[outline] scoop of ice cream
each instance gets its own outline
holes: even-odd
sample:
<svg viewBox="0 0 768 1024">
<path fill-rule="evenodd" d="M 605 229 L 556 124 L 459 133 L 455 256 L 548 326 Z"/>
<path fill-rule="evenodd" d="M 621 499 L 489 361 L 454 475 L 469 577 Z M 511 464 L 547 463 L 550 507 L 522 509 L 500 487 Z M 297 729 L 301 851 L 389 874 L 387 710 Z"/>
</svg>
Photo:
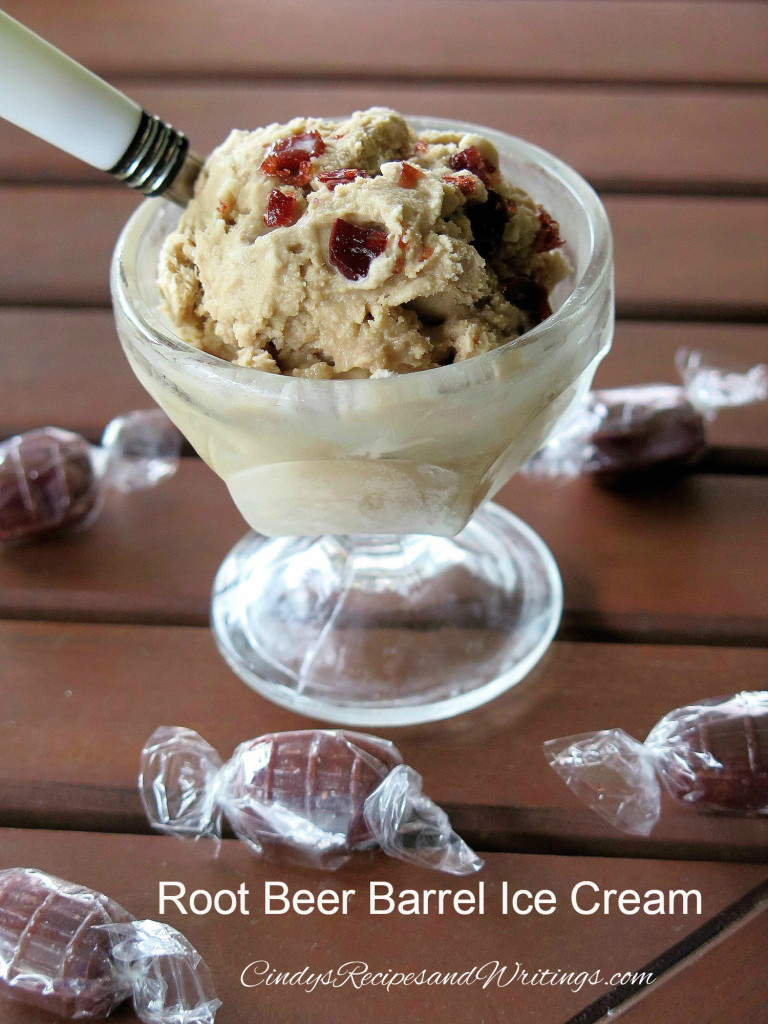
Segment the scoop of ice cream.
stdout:
<svg viewBox="0 0 768 1024">
<path fill-rule="evenodd" d="M 158 281 L 171 319 L 181 337 L 198 348 L 238 364 L 272 372 L 319 378 L 365 377 L 431 368 L 486 352 L 514 338 L 550 315 L 549 290 L 570 271 L 560 252 L 559 225 L 523 191 L 501 177 L 495 148 L 485 138 L 460 132 L 425 131 L 417 137 L 400 114 L 385 108 L 370 108 L 338 123 L 305 117 L 251 131 L 235 131 L 206 161 L 193 198 L 161 252 Z"/>
</svg>

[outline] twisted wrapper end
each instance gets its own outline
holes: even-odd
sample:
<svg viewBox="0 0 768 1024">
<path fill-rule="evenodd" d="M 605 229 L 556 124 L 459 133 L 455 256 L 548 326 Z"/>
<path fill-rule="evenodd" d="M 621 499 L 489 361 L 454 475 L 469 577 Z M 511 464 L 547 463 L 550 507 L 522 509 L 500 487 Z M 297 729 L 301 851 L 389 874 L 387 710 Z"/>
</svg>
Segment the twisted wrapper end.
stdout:
<svg viewBox="0 0 768 1024">
<path fill-rule="evenodd" d="M 545 756 L 553 769 L 573 792 L 593 810 L 617 829 L 635 835 L 649 835 L 661 814 L 661 791 L 652 754 L 644 745 L 619 728 L 549 740 L 543 746 Z"/>
<path fill-rule="evenodd" d="M 215 1015 L 222 1002 L 216 996 L 208 967 L 198 952 L 182 934 L 166 924 L 149 920 L 142 920 L 124 924 L 102 925 L 99 929 L 108 933 L 112 942 L 112 957 L 132 987 L 134 1009 L 144 1024 L 214 1024 Z"/>
<path fill-rule="evenodd" d="M 366 824 L 384 852 L 393 857 L 454 875 L 466 875 L 479 871 L 484 863 L 457 834 L 451 826 L 447 814 L 437 805 L 422 793 L 422 777 L 407 765 L 399 765 L 393 769 L 367 799 L 363 808 Z"/>
<path fill-rule="evenodd" d="M 222 815 L 218 803 L 219 780 L 222 762 L 217 752 L 194 731 L 186 728 L 162 726 L 156 729 L 146 742 L 141 752 L 141 766 L 138 781 L 140 795 L 146 816 L 153 828 L 162 833 L 188 839 L 213 838 L 219 847 L 221 837 Z"/>
<path fill-rule="evenodd" d="M 708 364 L 699 350 L 684 348 L 677 349 L 674 363 L 683 382 L 683 388 L 689 402 L 711 421 L 720 409 L 749 405 L 768 398 L 768 364 L 757 364 L 745 372 L 741 372 Z"/>
<path fill-rule="evenodd" d="M 127 493 L 153 487 L 176 473 L 179 463 L 183 437 L 161 409 L 134 410 L 110 421 L 103 433 L 100 446 L 94 453 L 101 463 L 104 484 L 122 493 Z"/>
</svg>

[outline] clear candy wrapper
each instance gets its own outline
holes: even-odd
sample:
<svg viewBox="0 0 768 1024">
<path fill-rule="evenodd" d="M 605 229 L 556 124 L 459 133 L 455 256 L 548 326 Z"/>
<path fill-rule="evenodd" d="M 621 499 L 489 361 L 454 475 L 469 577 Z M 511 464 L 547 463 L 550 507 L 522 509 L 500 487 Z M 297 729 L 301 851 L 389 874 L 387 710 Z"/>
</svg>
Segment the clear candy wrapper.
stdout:
<svg viewBox="0 0 768 1024">
<path fill-rule="evenodd" d="M 184 936 L 164 923 L 135 920 L 130 913 L 105 895 L 30 868 L 14 868 L 0 871 L 0 993 L 12 999 L 73 1020 L 102 1020 L 131 996 L 136 1014 L 146 1024 L 213 1024 L 219 1005 L 206 964 Z"/>
<path fill-rule="evenodd" d="M 585 803 L 616 828 L 637 835 L 649 835 L 661 815 L 661 782 L 674 800 L 699 810 L 747 815 L 768 814 L 768 691 L 746 691 L 732 695 L 703 701 L 674 710 L 659 721 L 643 744 L 618 728 L 551 740 L 544 744 L 544 752 L 552 768 Z"/>
<path fill-rule="evenodd" d="M 100 447 L 92 445 L 78 434 L 52 427 L 45 427 L 14 436 L 0 444 L 0 542 L 29 541 L 88 526 L 98 517 L 107 490 L 114 489 L 124 493 L 153 486 L 176 471 L 181 448 L 181 436 L 161 410 L 141 410 L 116 418 L 106 427 Z"/>
<path fill-rule="evenodd" d="M 178 727 L 161 727 L 154 732 L 142 750 L 139 790 L 148 819 L 156 830 L 184 838 L 221 837 L 222 813 L 236 834 L 257 857 L 335 871 L 359 853 L 380 849 L 391 856 L 458 876 L 480 870 L 483 862 L 452 829 L 445 813 L 421 792 L 421 776 L 405 764 L 394 745 L 380 738 L 348 731 L 314 730 L 270 734 L 241 744 L 226 763 L 195 731 Z"/>
<path fill-rule="evenodd" d="M 719 409 L 750 404 L 768 398 L 768 366 L 760 364 L 743 373 L 730 372 L 704 363 L 700 352 L 680 348 L 675 359 L 682 385 L 652 384 L 592 391 L 556 434 L 523 468 L 523 472 L 538 477 L 574 477 L 583 473 L 591 474 L 607 484 L 619 484 L 652 475 L 679 473 L 703 456 L 707 450 L 706 422 L 715 418 Z"/>
</svg>

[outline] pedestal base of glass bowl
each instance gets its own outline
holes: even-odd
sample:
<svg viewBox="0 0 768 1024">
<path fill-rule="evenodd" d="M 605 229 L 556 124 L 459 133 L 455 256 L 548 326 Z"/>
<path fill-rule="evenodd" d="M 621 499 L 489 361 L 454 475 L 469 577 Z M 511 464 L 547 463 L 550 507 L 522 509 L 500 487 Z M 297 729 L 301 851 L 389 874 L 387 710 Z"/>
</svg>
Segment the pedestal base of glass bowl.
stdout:
<svg viewBox="0 0 768 1024">
<path fill-rule="evenodd" d="M 541 658 L 555 634 L 562 612 L 562 586 L 554 558 L 539 537 L 521 521 L 492 502 L 482 506 L 456 539 L 425 536 L 373 537 L 266 538 L 251 532 L 233 548 L 217 572 L 212 599 L 212 624 L 220 652 L 236 674 L 267 699 L 301 713 L 330 722 L 364 726 L 395 726 L 443 719 L 482 705 L 519 682 Z"/>
</svg>

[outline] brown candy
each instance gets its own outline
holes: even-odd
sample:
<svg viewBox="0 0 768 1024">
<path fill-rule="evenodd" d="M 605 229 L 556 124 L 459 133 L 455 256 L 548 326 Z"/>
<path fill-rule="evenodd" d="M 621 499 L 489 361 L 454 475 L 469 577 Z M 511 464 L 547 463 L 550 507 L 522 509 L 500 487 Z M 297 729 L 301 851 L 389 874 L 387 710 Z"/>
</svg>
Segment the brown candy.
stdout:
<svg viewBox="0 0 768 1024">
<path fill-rule="evenodd" d="M 86 887 L 69 883 L 30 869 L 15 868 L 0 872 L 0 993 L 13 999 L 69 1018 L 102 1019 L 130 994 L 131 987 L 120 974 L 111 957 L 112 944 L 109 935 L 94 926 L 133 921 L 132 915 L 109 898 Z"/>
<path fill-rule="evenodd" d="M 285 859 L 327 867 L 358 849 L 374 845 L 363 815 L 363 806 L 367 798 L 402 759 L 392 744 L 374 737 L 349 732 L 316 730 L 270 734 L 242 744 L 225 767 L 226 780 L 222 805 L 235 832 L 245 841 L 253 843 L 273 859 Z"/>
<path fill-rule="evenodd" d="M 596 451 L 587 468 L 597 477 L 608 484 L 622 483 L 634 478 L 678 473 L 702 457 L 707 447 L 702 414 L 681 395 L 680 389 L 663 386 L 649 388 L 624 388 L 594 393 L 594 402 L 604 405 L 605 415 L 590 439 Z"/>
<path fill-rule="evenodd" d="M 100 486 L 94 471 L 89 444 L 80 435 L 49 427 L 31 431 L 9 439 L 0 446 L 0 541 L 10 541 L 41 536 L 85 523 L 97 509 L 100 496 Z"/>
<path fill-rule="evenodd" d="M 705 702 L 695 709 L 685 708 L 666 716 L 653 731 L 646 742 L 646 746 L 653 749 L 655 763 L 667 789 L 674 798 L 703 810 L 725 811 L 745 813 L 768 813 L 768 701 L 748 706 L 748 695 L 737 695 L 718 704 Z"/>
</svg>

